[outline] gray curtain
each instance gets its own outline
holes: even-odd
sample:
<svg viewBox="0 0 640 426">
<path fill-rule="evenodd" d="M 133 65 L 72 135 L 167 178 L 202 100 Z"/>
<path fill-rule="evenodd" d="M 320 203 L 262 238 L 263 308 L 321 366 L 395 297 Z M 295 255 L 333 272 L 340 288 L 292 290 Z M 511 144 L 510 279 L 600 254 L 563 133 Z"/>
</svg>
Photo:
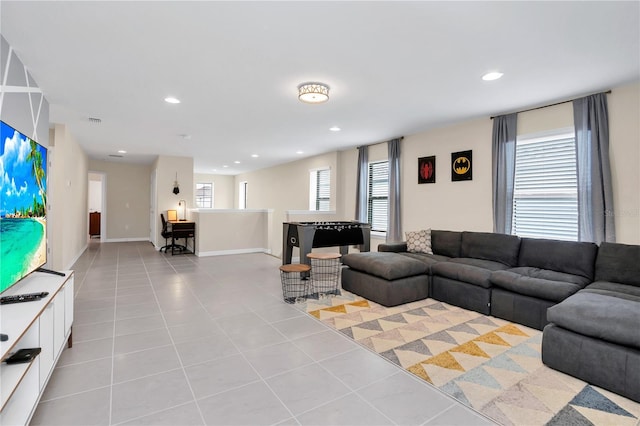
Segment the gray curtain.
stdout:
<svg viewBox="0 0 640 426">
<path fill-rule="evenodd" d="M 606 94 L 601 93 L 572 101 L 573 102 L 576 143 L 578 191 L 578 223 L 579 241 L 586 241 L 598 243 L 605 241 L 615 243 L 614 213 L 613 197 L 609 156 L 609 138 L 608 111 Z"/>
<path fill-rule="evenodd" d="M 388 211 L 388 224 L 386 238 L 386 242 L 399 242 L 403 240 L 401 230 L 401 213 L 400 156 L 400 144 L 402 137 L 388 141 L 389 180 Z"/>
<path fill-rule="evenodd" d="M 363 223 L 367 223 L 368 216 L 367 213 L 368 208 L 367 204 L 368 188 L 368 146 L 362 146 L 358 148 L 357 180 L 356 197 L 356 203 L 355 220 Z"/>
<path fill-rule="evenodd" d="M 495 233 L 511 234 L 512 230 L 513 200 L 515 169 L 515 150 L 517 130 L 517 113 L 494 117 L 493 125 L 492 146 L 492 158 L 493 164 L 492 179 L 493 201 L 493 229 Z"/>
</svg>

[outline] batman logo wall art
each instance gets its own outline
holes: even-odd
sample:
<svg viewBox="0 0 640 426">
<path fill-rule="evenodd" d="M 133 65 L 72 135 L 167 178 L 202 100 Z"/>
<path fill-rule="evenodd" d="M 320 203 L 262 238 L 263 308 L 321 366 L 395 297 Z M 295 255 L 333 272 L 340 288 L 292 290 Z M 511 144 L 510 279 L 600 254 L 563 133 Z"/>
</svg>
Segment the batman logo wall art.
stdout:
<svg viewBox="0 0 640 426">
<path fill-rule="evenodd" d="M 452 163 L 452 181 L 472 180 L 472 151 L 470 150 L 466 151 L 452 153 L 451 159 Z"/>
</svg>

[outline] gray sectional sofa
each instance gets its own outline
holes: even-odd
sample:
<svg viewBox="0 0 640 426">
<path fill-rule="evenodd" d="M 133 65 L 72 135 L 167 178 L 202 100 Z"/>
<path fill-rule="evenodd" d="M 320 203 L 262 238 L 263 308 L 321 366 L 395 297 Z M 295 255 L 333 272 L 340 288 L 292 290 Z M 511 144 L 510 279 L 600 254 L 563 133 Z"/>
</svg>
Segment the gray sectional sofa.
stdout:
<svg viewBox="0 0 640 426">
<path fill-rule="evenodd" d="M 407 243 L 383 244 L 378 247 L 379 252 L 349 254 L 343 257 L 342 288 L 385 306 L 393 306 L 430 297 L 451 304 L 543 330 L 542 362 L 553 368 L 575 376 L 640 402 L 640 246 L 604 243 L 599 247 L 593 243 L 524 238 L 492 233 L 431 230 L 431 253 L 414 253 L 407 251 Z"/>
<path fill-rule="evenodd" d="M 608 243 L 602 243 L 598 251 L 595 267 L 595 281 L 582 290 L 547 310 L 549 323 L 544 329 L 542 345 L 542 360 L 548 366 L 602 387 L 634 400 L 640 402 L 640 246 Z"/>
</svg>

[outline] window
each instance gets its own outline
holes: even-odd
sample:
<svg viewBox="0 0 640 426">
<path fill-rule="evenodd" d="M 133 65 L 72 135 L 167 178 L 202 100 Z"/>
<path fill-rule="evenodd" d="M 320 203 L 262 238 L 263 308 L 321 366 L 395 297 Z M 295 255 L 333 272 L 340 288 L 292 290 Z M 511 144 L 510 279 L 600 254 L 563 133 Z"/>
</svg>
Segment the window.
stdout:
<svg viewBox="0 0 640 426">
<path fill-rule="evenodd" d="M 324 169 L 310 170 L 310 203 L 309 210 L 322 211 L 330 211 L 330 168 Z"/>
<path fill-rule="evenodd" d="M 550 135 L 520 138 L 516 141 L 516 155 L 512 233 L 522 237 L 533 237 L 577 241 L 578 232 L 577 183 L 575 137 L 573 130 L 557 131 Z"/>
<path fill-rule="evenodd" d="M 368 204 L 368 212 L 367 217 L 373 231 L 383 232 L 387 231 L 388 198 L 389 190 L 389 174 L 388 161 L 382 161 L 380 162 L 374 162 L 369 164 Z"/>
<path fill-rule="evenodd" d="M 195 196 L 196 198 L 195 203 L 197 208 L 213 208 L 213 183 L 196 183 L 196 192 Z"/>
<path fill-rule="evenodd" d="M 247 196 L 248 182 L 244 181 L 245 182 L 240 182 L 239 187 L 239 209 L 246 209 L 247 207 Z"/>
</svg>

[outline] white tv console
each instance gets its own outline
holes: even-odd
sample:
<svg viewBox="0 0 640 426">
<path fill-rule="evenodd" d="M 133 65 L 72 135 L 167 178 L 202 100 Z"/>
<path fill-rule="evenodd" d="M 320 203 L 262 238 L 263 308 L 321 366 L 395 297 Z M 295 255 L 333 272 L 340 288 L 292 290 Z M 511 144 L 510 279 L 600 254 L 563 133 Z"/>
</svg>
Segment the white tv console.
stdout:
<svg viewBox="0 0 640 426">
<path fill-rule="evenodd" d="M 3 296 L 8 295 L 43 292 L 49 292 L 47 296 L 37 301 L 0 305 L 0 333 L 8 335 L 8 340 L 0 343 L 0 359 L 3 361 L 19 349 L 41 347 L 41 353 L 29 363 L 7 365 L 4 361 L 0 365 L 0 425 L 26 425 L 30 420 L 66 343 L 70 348 L 72 343 L 71 334 L 73 318 L 74 292 L 74 278 L 73 271 L 64 271 L 66 277 L 40 272 L 34 272 L 5 292 Z"/>
</svg>

